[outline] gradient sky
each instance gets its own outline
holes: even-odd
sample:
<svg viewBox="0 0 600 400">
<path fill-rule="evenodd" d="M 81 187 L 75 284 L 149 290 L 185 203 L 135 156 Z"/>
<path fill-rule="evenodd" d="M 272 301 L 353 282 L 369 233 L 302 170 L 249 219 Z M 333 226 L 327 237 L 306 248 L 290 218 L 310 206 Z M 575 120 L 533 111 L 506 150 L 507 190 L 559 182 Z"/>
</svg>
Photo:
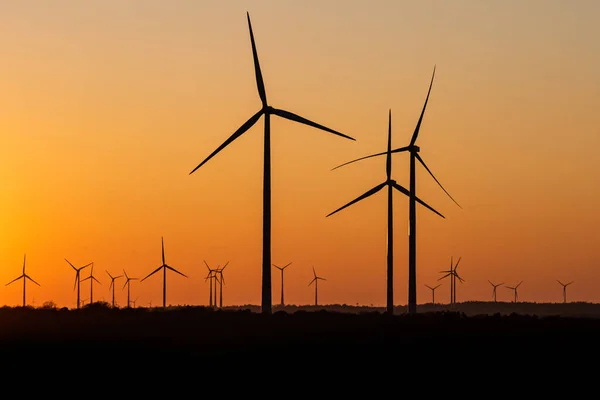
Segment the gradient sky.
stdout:
<svg viewBox="0 0 600 400">
<path fill-rule="evenodd" d="M 262 121 L 194 174 L 188 173 L 260 108 L 245 12 L 250 12 L 269 101 L 273 106 L 289 110 L 357 138 L 356 143 L 276 117 L 272 118 L 273 263 L 293 263 L 286 271 L 286 303 L 303 304 L 313 302 L 312 265 L 328 281 L 319 283 L 320 303 L 385 304 L 386 197 L 383 192 L 325 219 L 325 215 L 385 180 L 384 157 L 329 171 L 341 162 L 386 149 L 388 108 L 393 110 L 393 147 L 408 144 L 423 103 L 433 66 L 437 65 L 436 78 L 418 142 L 423 159 L 464 209 L 457 208 L 421 167 L 417 172 L 417 195 L 444 214 L 444 220 L 418 207 L 417 282 L 419 304 L 430 301 L 431 294 L 424 284 L 434 285 L 453 258 L 462 257 L 459 271 L 466 282 L 458 288 L 458 301 L 491 299 L 489 280 L 513 285 L 523 280 L 519 293 L 521 301 L 561 301 L 562 290 L 556 280 L 576 281 L 569 289 L 569 300 L 600 302 L 600 209 L 600 111 L 600 4 L 596 1 L 357 1 L 353 0 L 292 2 L 270 1 L 16 1 L 0 2 L 0 133 L 0 283 L 8 282 L 20 274 L 24 252 L 27 256 L 29 274 L 43 286 L 28 285 L 28 303 L 52 300 L 62 306 L 75 307 L 74 274 L 64 258 L 79 266 L 94 261 L 96 275 L 104 285 L 95 287 L 95 297 L 110 300 L 107 271 L 142 277 L 161 264 L 160 241 L 164 235 L 167 263 L 190 276 L 189 280 L 169 273 L 168 302 L 174 304 L 207 304 L 208 290 L 204 260 L 214 266 L 230 261 L 225 273 L 224 305 L 260 304 L 262 220 Z M 408 200 L 395 195 L 395 304 L 407 304 Z M 139 305 L 161 302 L 161 275 L 131 286 Z M 399 153 L 393 160 L 395 180 L 408 187 L 408 155 Z M 22 284 L 0 288 L 0 304 L 20 305 Z M 280 274 L 273 269 L 273 301 L 279 302 Z M 436 301 L 449 301 L 448 282 L 436 291 Z M 498 288 L 498 300 L 512 300 L 510 289 Z M 124 306 L 127 294 L 118 282 L 117 301 Z M 88 281 L 82 287 L 82 297 L 89 297 Z"/>
</svg>

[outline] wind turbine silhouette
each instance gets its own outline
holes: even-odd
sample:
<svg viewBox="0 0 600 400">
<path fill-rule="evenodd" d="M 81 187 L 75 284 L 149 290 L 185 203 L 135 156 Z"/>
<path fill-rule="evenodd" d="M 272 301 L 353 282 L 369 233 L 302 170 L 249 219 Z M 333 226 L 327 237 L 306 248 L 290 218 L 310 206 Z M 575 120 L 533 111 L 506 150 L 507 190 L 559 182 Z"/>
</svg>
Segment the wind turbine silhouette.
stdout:
<svg viewBox="0 0 600 400">
<path fill-rule="evenodd" d="M 222 302 L 223 298 L 222 294 L 224 281 L 223 272 L 223 271 L 226 267 L 228 265 L 229 261 L 221 268 L 216 268 L 218 269 L 214 272 L 220 276 L 218 277 L 215 276 L 219 283 L 219 308 L 222 308 Z"/>
<path fill-rule="evenodd" d="M 570 282 L 565 284 L 558 280 L 557 281 L 558 283 L 563 286 L 563 303 L 567 303 L 567 286 L 571 285 L 574 282 L 572 281 Z"/>
<path fill-rule="evenodd" d="M 166 273 L 167 269 L 172 271 L 182 276 L 187 278 L 187 276 L 177 270 L 166 264 L 165 260 L 164 245 L 164 240 L 161 236 L 162 250 L 162 265 L 142 279 L 140 282 L 142 282 L 146 279 L 162 269 L 163 271 L 163 308 L 166 308 Z"/>
<path fill-rule="evenodd" d="M 76 287 L 77 291 L 77 309 L 81 308 L 80 307 L 80 282 L 81 284 L 80 276 L 80 272 L 85 268 L 93 264 L 91 262 L 79 268 L 77 268 L 69 261 L 65 258 L 65 260 L 75 271 L 76 272 L 75 279 L 74 290 Z"/>
<path fill-rule="evenodd" d="M 140 279 L 139 278 L 133 277 L 129 277 L 124 269 L 123 270 L 124 274 L 126 278 L 126 283 L 125 281 L 124 285 L 122 289 L 124 289 L 126 285 L 127 287 L 127 307 L 129 308 L 131 303 L 130 300 L 130 287 L 131 281 L 136 280 Z"/>
<path fill-rule="evenodd" d="M 136 308 L 136 303 L 139 298 L 140 297 L 136 297 L 136 299 L 134 300 L 132 300 L 133 306 L 133 308 Z"/>
<path fill-rule="evenodd" d="M 95 281 L 100 284 L 101 284 L 101 282 L 93 276 L 93 273 L 94 263 L 92 262 L 90 275 L 82 280 L 82 282 L 88 280 L 89 278 L 90 282 L 90 299 L 89 304 L 93 304 L 93 281 Z"/>
<path fill-rule="evenodd" d="M 205 260 L 204 261 L 204 262 L 209 272 L 208 273 L 204 281 L 209 280 L 209 307 L 213 307 L 213 281 L 217 279 L 216 273 L 217 269 L 211 269 Z M 216 281 L 215 283 L 215 296 L 216 294 Z M 216 301 L 215 299 L 214 304 L 216 307 Z"/>
<path fill-rule="evenodd" d="M 315 306 L 318 306 L 318 281 L 321 280 L 325 281 L 327 279 L 317 276 L 317 275 L 313 266 L 313 271 L 314 277 L 311 281 L 308 286 L 310 286 L 314 281 L 315 285 Z"/>
<path fill-rule="evenodd" d="M 271 155 L 271 141 L 270 116 L 275 115 L 289 120 L 307 125 L 351 140 L 355 139 L 290 112 L 275 108 L 268 104 L 265 87 L 260 66 L 249 14 L 247 12 L 247 18 L 251 42 L 258 93 L 262 103 L 262 108 L 247 121 L 212 153 L 194 169 L 190 173 L 194 172 L 219 152 L 248 130 L 264 115 L 264 157 L 263 166 L 264 170 L 263 181 L 263 237 L 262 260 L 262 297 L 261 306 L 263 314 L 272 314 L 271 269 Z"/>
<path fill-rule="evenodd" d="M 111 280 L 109 288 L 110 291 L 112 288 L 112 308 L 116 307 L 115 306 L 115 288 L 114 281 L 119 278 L 123 276 L 124 275 L 119 275 L 114 277 L 106 270 L 105 270 Z"/>
<path fill-rule="evenodd" d="M 22 271 L 22 275 L 14 279 L 6 284 L 5 286 L 7 286 L 16 281 L 20 279 L 23 279 L 23 301 L 22 306 L 26 308 L 26 283 L 27 279 L 28 279 L 34 283 L 39 286 L 42 286 L 26 274 L 26 255 L 25 253 Z"/>
<path fill-rule="evenodd" d="M 488 281 L 493 287 L 493 301 L 496 302 L 497 302 L 496 297 L 496 291 L 497 287 L 502 286 L 504 283 L 495 284 L 488 280 Z"/>
<path fill-rule="evenodd" d="M 440 288 L 441 284 L 436 285 L 438 286 L 432 287 L 428 285 L 424 285 L 433 291 L 432 292 L 432 303 L 434 306 L 435 302 L 435 291 L 439 286 Z"/>
<path fill-rule="evenodd" d="M 281 271 L 281 304 L 282 308 L 284 305 L 284 270 L 293 263 L 291 262 L 282 267 L 276 266 L 278 265 L 273 264 L 273 266 Z"/>
<path fill-rule="evenodd" d="M 505 287 L 514 291 L 514 302 L 516 303 L 518 299 L 518 294 L 517 290 L 519 286 L 520 286 L 523 281 L 520 281 L 517 285 L 513 287 L 507 286 Z"/>
<path fill-rule="evenodd" d="M 451 257 L 450 269 L 445 271 L 439 271 L 447 274 L 437 280 L 441 280 L 449 276 L 450 282 L 450 304 L 456 304 L 456 279 L 458 279 L 461 283 L 465 281 L 457 274 L 456 270 L 461 260 L 460 256 L 457 262 L 453 267 L 453 257 Z"/>
<path fill-rule="evenodd" d="M 408 312 L 412 314 L 416 313 L 417 302 L 416 267 L 416 202 L 421 203 L 416 196 L 416 161 L 419 161 L 436 182 L 442 189 L 459 208 L 462 208 L 446 190 L 437 179 L 427 166 L 422 158 L 419 154 L 420 148 L 415 144 L 418 136 L 430 94 L 435 74 L 435 65 L 425 102 L 409 145 L 386 152 L 379 153 L 353 160 L 339 166 L 340 167 L 347 164 L 369 158 L 394 153 L 408 151 L 410 155 L 410 175 L 409 198 L 409 279 Z"/>
<path fill-rule="evenodd" d="M 332 212 L 325 217 L 328 217 L 336 213 L 351 205 L 369 197 L 378 192 L 386 186 L 388 187 L 388 201 L 387 226 L 388 230 L 387 241 L 387 304 L 386 311 L 392 315 L 394 307 L 393 286 L 393 194 L 393 188 L 410 197 L 410 192 L 391 178 L 392 167 L 391 148 L 391 110 L 389 110 L 388 121 L 388 139 L 387 152 L 381 154 L 387 155 L 386 168 L 387 180 L 376 186 L 352 201 Z M 443 218 L 444 216 L 422 201 L 418 198 L 415 200 Z M 374 156 L 367 156 L 346 163 L 332 169 L 335 169 L 353 162 Z"/>
</svg>

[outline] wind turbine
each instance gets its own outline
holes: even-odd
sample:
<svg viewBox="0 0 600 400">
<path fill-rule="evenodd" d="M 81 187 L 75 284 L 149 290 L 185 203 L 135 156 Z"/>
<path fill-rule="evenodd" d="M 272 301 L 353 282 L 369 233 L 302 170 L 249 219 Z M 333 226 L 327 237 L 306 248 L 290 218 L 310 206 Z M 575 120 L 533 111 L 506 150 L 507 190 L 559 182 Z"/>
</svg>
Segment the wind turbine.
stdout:
<svg viewBox="0 0 600 400">
<path fill-rule="evenodd" d="M 42 286 L 26 274 L 26 255 L 25 253 L 22 271 L 22 275 L 14 279 L 5 285 L 6 286 L 7 286 L 16 281 L 20 279 L 23 279 L 23 302 L 22 306 L 26 308 L 26 283 L 27 279 L 28 279 L 34 283 L 39 286 Z"/>
<path fill-rule="evenodd" d="M 89 278 L 90 282 L 90 299 L 89 304 L 93 304 L 93 281 L 95 281 L 100 284 L 101 284 L 101 282 L 93 276 L 93 271 L 94 265 L 92 261 L 92 263 L 90 275 L 82 280 L 82 282 L 88 280 Z"/>
<path fill-rule="evenodd" d="M 142 282 L 146 279 L 162 269 L 163 271 L 163 308 L 166 308 L 166 273 L 167 269 L 172 271 L 182 276 L 187 278 L 187 276 L 177 270 L 166 264 L 165 260 L 164 245 L 164 240 L 161 236 L 162 250 L 162 265 L 142 279 L 141 282 Z"/>
<path fill-rule="evenodd" d="M 123 270 L 124 274 L 126 278 L 126 281 L 122 289 L 124 289 L 126 285 L 127 287 L 127 307 L 129 308 L 131 303 L 130 300 L 130 287 L 131 281 L 136 280 L 140 279 L 139 278 L 133 277 L 129 277 L 124 269 Z"/>
<path fill-rule="evenodd" d="M 461 256 L 455 265 L 453 265 L 453 257 L 451 257 L 450 269 L 445 271 L 439 271 L 447 274 L 437 280 L 445 279 L 447 276 L 450 280 L 450 304 L 456 304 L 456 279 L 458 279 L 461 283 L 465 281 L 457 274 L 456 270 L 461 260 Z"/>
<path fill-rule="evenodd" d="M 432 287 L 428 285 L 424 285 L 427 287 L 432 290 L 432 303 L 434 306 L 435 302 L 435 289 L 442 285 L 440 284 L 436 285 L 438 286 Z"/>
<path fill-rule="evenodd" d="M 115 288 L 114 281 L 119 278 L 123 276 L 124 275 L 119 275 L 114 277 L 106 270 L 105 270 L 111 280 L 109 288 L 110 291 L 112 288 L 112 306 L 114 309 L 115 305 Z"/>
<path fill-rule="evenodd" d="M 558 280 L 557 281 L 558 283 L 563 286 L 563 303 L 567 303 L 567 286 L 571 285 L 574 282 L 572 281 L 570 282 L 565 284 Z"/>
<path fill-rule="evenodd" d="M 75 271 L 76 272 L 75 279 L 74 290 L 76 287 L 77 291 L 77 309 L 81 308 L 80 307 L 80 273 L 83 269 L 93 264 L 91 262 L 79 268 L 77 268 L 70 262 L 65 258 L 65 260 Z"/>
<path fill-rule="evenodd" d="M 261 306 L 263 314 L 271 314 L 272 310 L 271 275 L 271 143 L 270 117 L 273 115 L 310 126 L 351 140 L 355 139 L 288 111 L 272 107 L 268 104 L 265 87 L 260 66 L 249 14 L 247 12 L 247 18 L 251 42 L 258 93 L 262 103 L 262 108 L 239 128 L 221 145 L 194 169 L 189 173 L 191 174 L 203 165 L 219 152 L 248 130 L 264 115 L 264 157 L 263 166 L 264 170 L 263 177 L 263 237 L 262 260 L 262 301 Z"/>
<path fill-rule="evenodd" d="M 136 303 L 139 298 L 140 297 L 136 297 L 136 299 L 132 300 L 133 306 L 133 308 L 136 308 Z"/>
<path fill-rule="evenodd" d="M 282 267 L 276 266 L 278 265 L 273 264 L 273 266 L 281 271 L 281 304 L 282 308 L 284 305 L 284 270 L 293 263 L 291 262 Z"/>
<path fill-rule="evenodd" d="M 319 277 L 318 277 L 315 271 L 314 267 L 313 266 L 313 271 L 314 277 L 309 284 L 309 287 L 314 281 L 315 285 L 315 306 L 318 306 L 318 281 L 321 280 L 325 281 L 327 279 Z"/>
<path fill-rule="evenodd" d="M 493 287 L 493 301 L 496 302 L 497 302 L 496 297 L 496 291 L 497 287 L 502 286 L 504 283 L 495 284 L 488 280 L 488 281 Z"/>
<path fill-rule="evenodd" d="M 328 217 L 336 213 L 351 205 L 369 197 L 378 192 L 386 186 L 388 187 L 388 201 L 387 224 L 388 231 L 387 238 L 387 312 L 392 314 L 394 308 L 393 285 L 393 193 L 393 188 L 410 197 L 410 192 L 391 178 L 392 167 L 391 148 L 391 110 L 389 110 L 388 119 L 388 139 L 387 152 L 381 154 L 387 155 L 386 168 L 387 180 L 376 186 L 352 201 L 332 212 L 325 217 Z M 422 201 L 418 198 L 415 200 L 443 218 L 444 216 Z M 347 164 L 369 157 L 365 157 L 351 161 L 334 168 L 335 169 Z"/>
<path fill-rule="evenodd" d="M 216 270 L 210 268 L 206 261 L 204 261 L 205 264 L 209 272 L 208 273 L 204 281 L 209 280 L 209 307 L 213 307 L 213 282 L 216 278 Z M 215 283 L 215 295 L 216 293 L 216 281 Z M 216 305 L 216 299 L 215 301 L 215 307 Z"/>
<path fill-rule="evenodd" d="M 219 283 L 219 308 L 223 309 L 222 308 L 222 302 L 223 298 L 222 294 L 223 286 L 224 282 L 223 271 L 226 267 L 228 265 L 229 261 L 221 268 L 219 268 L 214 272 L 220 276 L 218 277 L 215 276 Z"/>
<path fill-rule="evenodd" d="M 516 303 L 518 299 L 518 294 L 517 290 L 519 286 L 520 286 L 523 281 L 521 281 L 515 286 L 514 287 L 506 286 L 509 290 L 510 289 L 514 291 L 514 302 Z"/>
<path fill-rule="evenodd" d="M 386 155 L 389 153 L 396 153 L 408 151 L 410 155 L 410 175 L 409 198 L 409 279 L 408 312 L 412 314 L 416 312 L 417 301 L 416 268 L 416 203 L 418 202 L 422 204 L 416 196 L 416 161 L 419 161 L 426 170 L 433 178 L 442 189 L 459 208 L 462 208 L 446 190 L 437 179 L 427 166 L 422 158 L 419 154 L 420 148 L 416 144 L 417 139 L 430 94 L 435 74 L 435 65 L 425 102 L 409 145 L 386 152 L 379 153 L 357 159 L 340 165 L 340 167 L 347 164 L 376 156 Z"/>
</svg>

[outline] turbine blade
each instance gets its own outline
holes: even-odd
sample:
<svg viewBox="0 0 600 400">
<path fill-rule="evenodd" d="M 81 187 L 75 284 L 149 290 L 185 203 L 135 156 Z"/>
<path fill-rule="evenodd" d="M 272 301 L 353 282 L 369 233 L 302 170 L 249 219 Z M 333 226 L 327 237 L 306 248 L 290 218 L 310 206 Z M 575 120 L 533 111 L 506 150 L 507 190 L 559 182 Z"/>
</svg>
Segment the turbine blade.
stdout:
<svg viewBox="0 0 600 400">
<path fill-rule="evenodd" d="M 24 259 L 22 271 L 23 275 L 25 275 L 25 271 L 26 259 L 26 254 L 24 254 Z"/>
<path fill-rule="evenodd" d="M 114 282 L 114 280 L 111 280 L 109 287 L 109 290 L 112 289 Z"/>
<path fill-rule="evenodd" d="M 313 273 L 315 280 L 317 277 L 315 270 L 313 265 L 312 270 L 313 268 Z"/>
<path fill-rule="evenodd" d="M 433 288 L 426 284 L 425 285 L 425 286 L 432 290 L 433 290 Z"/>
<path fill-rule="evenodd" d="M 89 276 L 81 280 L 83 282 L 91 278 L 91 276 Z"/>
<path fill-rule="evenodd" d="M 129 278 L 125 270 L 123 269 L 124 274 L 127 280 L 129 280 Z"/>
<path fill-rule="evenodd" d="M 92 276 L 91 278 L 98 283 L 101 284 L 101 283 L 97 278 Z"/>
<path fill-rule="evenodd" d="M 445 275 L 438 279 L 438 281 L 443 279 L 452 275 L 453 274 L 449 273 Z"/>
<path fill-rule="evenodd" d="M 254 125 L 258 120 L 263 113 L 261 109 L 247 121 L 222 144 L 214 151 L 203 161 L 189 173 L 190 175 L 203 165 L 232 142 L 239 137 Z"/>
<path fill-rule="evenodd" d="M 489 280 L 488 281 L 492 286 L 496 286 Z"/>
<path fill-rule="evenodd" d="M 164 266 L 165 262 L 165 258 L 164 245 L 164 238 L 161 236 L 162 255 L 162 263 Z"/>
<path fill-rule="evenodd" d="M 462 207 L 458 203 L 449 193 L 438 180 L 432 172 L 427 166 L 424 161 L 418 153 L 415 153 L 417 159 L 423 166 L 447 195 L 458 207 L 462 209 Z"/>
<path fill-rule="evenodd" d="M 93 262 L 91 262 L 79 268 L 79 270 L 81 270 L 91 265 L 93 265 Z"/>
<path fill-rule="evenodd" d="M 34 283 L 39 286 L 41 286 L 40 284 L 33 279 L 27 275 L 24 275 L 24 277 L 28 279 Z"/>
<path fill-rule="evenodd" d="M 445 218 L 443 215 L 417 197 L 415 197 L 416 201 L 427 208 L 431 211 L 443 218 Z M 405 188 L 394 181 L 392 185 L 395 188 L 402 193 L 409 197 L 410 197 L 410 192 Z"/>
<path fill-rule="evenodd" d="M 454 267 L 454 271 L 456 271 L 457 267 L 458 267 L 462 257 L 459 257 L 458 261 L 457 262 Z"/>
<path fill-rule="evenodd" d="M 265 88 L 261 70 L 260 66 L 254 37 L 251 23 L 248 11 L 247 16 L 248 23 L 251 42 L 255 72 L 256 79 L 258 91 L 262 102 L 263 106 L 267 106 L 267 101 Z"/>
<path fill-rule="evenodd" d="M 165 265 L 162 265 L 142 279 L 141 281 L 143 281 L 157 272 L 161 270 L 164 266 Z"/>
<path fill-rule="evenodd" d="M 413 146 L 415 143 L 419 133 L 420 128 L 426 108 L 430 94 L 435 75 L 435 65 L 434 67 L 433 72 L 430 84 L 424 105 L 417 124 L 415 130 L 411 139 L 410 145 Z"/>
<path fill-rule="evenodd" d="M 203 260 L 205 265 L 206 265 L 207 268 L 209 272 L 209 275 L 212 270 L 211 269 L 205 260 Z"/>
<path fill-rule="evenodd" d="M 313 278 L 313 281 L 312 279 L 308 285 L 309 287 L 315 280 L 316 282 L 316 278 L 317 277 Z"/>
<path fill-rule="evenodd" d="M 573 281 L 570 282 L 565 285 L 567 286 L 571 284 L 575 282 Z"/>
<path fill-rule="evenodd" d="M 167 265 L 165 265 L 166 268 L 184 277 L 188 278 L 188 276 L 171 267 Z"/>
<path fill-rule="evenodd" d="M 560 280 L 557 280 L 557 281 L 560 285 L 565 286 Z"/>
<path fill-rule="evenodd" d="M 291 265 L 293 263 L 291 262 L 282 267 L 282 269 L 284 269 Z"/>
<path fill-rule="evenodd" d="M 225 269 L 229 262 L 228 260 L 225 265 L 220 269 L 221 272 Z"/>
<path fill-rule="evenodd" d="M 14 279 L 5 285 L 6 286 L 7 286 L 16 281 L 24 277 L 23 275 L 20 276 Z"/>
<path fill-rule="evenodd" d="M 380 152 L 382 153 L 378 153 L 358 158 L 339 165 L 333 168 L 332 167 L 332 171 L 339 168 L 352 163 L 366 159 L 375 157 L 385 155 L 388 153 L 386 152 Z M 408 151 L 410 147 L 404 147 L 396 149 L 395 149 L 391 151 L 392 154 L 395 153 L 399 152 Z"/>
<path fill-rule="evenodd" d="M 127 279 L 122 288 L 122 290 L 126 287 L 130 280 L 128 279 Z"/>
<path fill-rule="evenodd" d="M 436 289 L 442 285 L 440 284 L 439 284 L 432 289 Z"/>
<path fill-rule="evenodd" d="M 391 152 L 391 109 L 389 110 L 388 127 L 388 143 L 387 150 L 386 163 L 386 167 L 387 181 L 391 180 L 392 165 Z"/>
<path fill-rule="evenodd" d="M 349 139 L 354 141 L 355 139 L 351 137 L 319 124 L 309 120 L 305 118 L 290 112 L 284 110 L 272 108 L 271 113 L 290 120 L 310 126 L 315 128 L 320 129 L 339 136 Z"/>
<path fill-rule="evenodd" d="M 111 280 L 115 280 L 114 279 L 110 273 L 106 270 L 105 270 L 108 275 L 111 279 Z"/>
<path fill-rule="evenodd" d="M 280 270 L 284 269 L 283 268 L 278 266 L 274 264 L 272 264 L 274 267 Z"/>
<path fill-rule="evenodd" d="M 77 270 L 77 268 L 69 261 L 65 258 L 65 261 L 75 270 Z"/>
<path fill-rule="evenodd" d="M 328 217 L 364 199 L 376 193 L 381 190 L 381 189 L 387 185 L 387 182 L 383 182 L 385 183 L 380 184 L 366 192 L 352 201 L 332 212 L 327 215 L 326 217 Z"/>
</svg>

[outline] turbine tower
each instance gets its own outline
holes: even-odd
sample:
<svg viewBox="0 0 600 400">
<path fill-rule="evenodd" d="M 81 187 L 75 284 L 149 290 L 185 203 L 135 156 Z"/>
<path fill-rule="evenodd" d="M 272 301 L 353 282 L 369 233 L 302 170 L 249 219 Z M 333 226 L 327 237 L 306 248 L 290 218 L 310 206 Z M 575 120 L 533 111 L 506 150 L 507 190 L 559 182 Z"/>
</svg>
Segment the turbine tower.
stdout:
<svg viewBox="0 0 600 400">
<path fill-rule="evenodd" d="M 65 261 L 74 269 L 76 273 L 75 278 L 74 290 L 77 289 L 77 309 L 81 308 L 80 307 L 80 282 L 81 284 L 80 276 L 80 272 L 85 268 L 93 264 L 91 262 L 79 268 L 77 268 L 70 262 L 65 258 Z"/>
<path fill-rule="evenodd" d="M 90 305 L 93 304 L 93 281 L 95 281 L 100 284 L 101 284 L 101 282 L 93 276 L 93 273 L 94 263 L 92 262 L 90 275 L 82 280 L 82 282 L 88 280 L 89 278 L 90 282 L 90 299 L 89 303 Z"/>
<path fill-rule="evenodd" d="M 347 207 L 371 196 L 387 186 L 388 190 L 387 230 L 387 304 L 386 309 L 388 313 L 392 314 L 394 309 L 393 281 L 393 189 L 395 189 L 409 197 L 410 197 L 410 192 L 391 178 L 392 167 L 391 130 L 391 110 L 389 110 L 388 119 L 388 135 L 387 152 L 382 154 L 387 155 L 386 166 L 386 180 L 350 202 L 327 215 L 328 217 L 342 210 Z M 418 198 L 415 200 L 444 219 L 444 216 Z M 374 156 L 368 156 L 345 163 L 334 168 L 335 169 L 353 162 Z"/>
<path fill-rule="evenodd" d="M 127 307 L 129 308 L 131 303 L 130 300 L 130 287 L 131 281 L 136 280 L 140 279 L 139 278 L 133 277 L 129 277 L 124 269 L 123 270 L 124 274 L 126 279 L 126 281 L 122 289 L 124 289 L 126 285 L 127 287 Z"/>
<path fill-rule="evenodd" d="M 496 302 L 497 302 L 496 297 L 496 291 L 497 287 L 502 286 L 504 283 L 495 284 L 488 280 L 488 282 L 492 285 L 493 289 L 493 301 Z"/>
<path fill-rule="evenodd" d="M 119 278 L 123 276 L 123 275 L 114 276 L 114 277 L 106 270 L 105 270 L 111 280 L 109 288 L 110 291 L 112 288 L 112 308 L 115 308 L 115 288 L 114 281 Z"/>
<path fill-rule="evenodd" d="M 352 140 L 356 140 L 351 137 L 343 134 L 290 112 L 275 108 L 268 104 L 265 87 L 260 66 L 249 13 L 247 13 L 247 19 L 253 56 L 258 93 L 262 104 L 261 109 L 251 117 L 201 163 L 190 172 L 190 175 L 223 149 L 251 128 L 260 118 L 264 115 L 264 130 L 263 193 L 263 233 L 262 264 L 262 295 L 261 306 L 263 314 L 271 314 L 272 310 L 271 275 L 271 141 L 270 118 L 273 115 L 310 126 Z"/>
<path fill-rule="evenodd" d="M 318 306 L 318 281 L 321 280 L 325 281 L 327 279 L 317 276 L 317 275 L 313 266 L 313 273 L 314 277 L 309 284 L 309 287 L 314 281 L 315 285 L 315 306 Z"/>
<path fill-rule="evenodd" d="M 558 280 L 557 281 L 562 287 L 563 285 L 563 303 L 567 303 L 567 286 L 571 285 L 574 282 L 572 281 L 570 282 L 565 284 Z"/>
<path fill-rule="evenodd" d="M 23 300 L 22 307 L 26 307 L 26 283 L 27 279 L 28 279 L 34 283 L 39 286 L 42 286 L 26 274 L 26 255 L 25 253 L 22 271 L 22 275 L 14 279 L 6 284 L 5 286 L 7 286 L 16 281 L 20 279 L 23 279 Z"/>
<path fill-rule="evenodd" d="M 452 305 L 456 303 L 456 279 L 458 279 L 461 283 L 465 281 L 457 274 L 456 270 L 461 260 L 461 256 L 455 265 L 453 265 L 453 257 L 451 257 L 450 269 L 445 271 L 439 271 L 447 274 L 437 280 L 441 280 L 448 277 L 450 280 L 450 304 Z"/>
<path fill-rule="evenodd" d="M 276 266 L 278 265 L 273 264 L 273 266 L 281 271 L 281 307 L 285 306 L 284 305 L 284 270 L 292 264 L 292 262 L 289 263 L 282 267 Z"/>
<path fill-rule="evenodd" d="M 437 286 L 432 287 L 428 285 L 424 285 L 427 287 L 432 291 L 432 304 L 435 305 L 435 290 L 442 284 L 438 284 Z"/>
<path fill-rule="evenodd" d="M 517 290 L 519 286 L 520 286 L 523 281 L 521 281 L 515 286 L 514 287 L 506 286 L 509 290 L 510 289 L 514 291 L 514 302 L 516 303 L 518 299 L 518 294 Z"/>
<path fill-rule="evenodd" d="M 141 282 L 142 282 L 146 279 L 162 269 L 163 271 L 163 308 L 166 308 L 166 282 L 167 284 L 166 275 L 166 271 L 169 270 L 187 278 L 187 276 L 177 270 L 166 264 L 165 260 L 164 245 L 164 240 L 161 236 L 162 250 L 162 265 L 142 279 Z"/>
</svg>

